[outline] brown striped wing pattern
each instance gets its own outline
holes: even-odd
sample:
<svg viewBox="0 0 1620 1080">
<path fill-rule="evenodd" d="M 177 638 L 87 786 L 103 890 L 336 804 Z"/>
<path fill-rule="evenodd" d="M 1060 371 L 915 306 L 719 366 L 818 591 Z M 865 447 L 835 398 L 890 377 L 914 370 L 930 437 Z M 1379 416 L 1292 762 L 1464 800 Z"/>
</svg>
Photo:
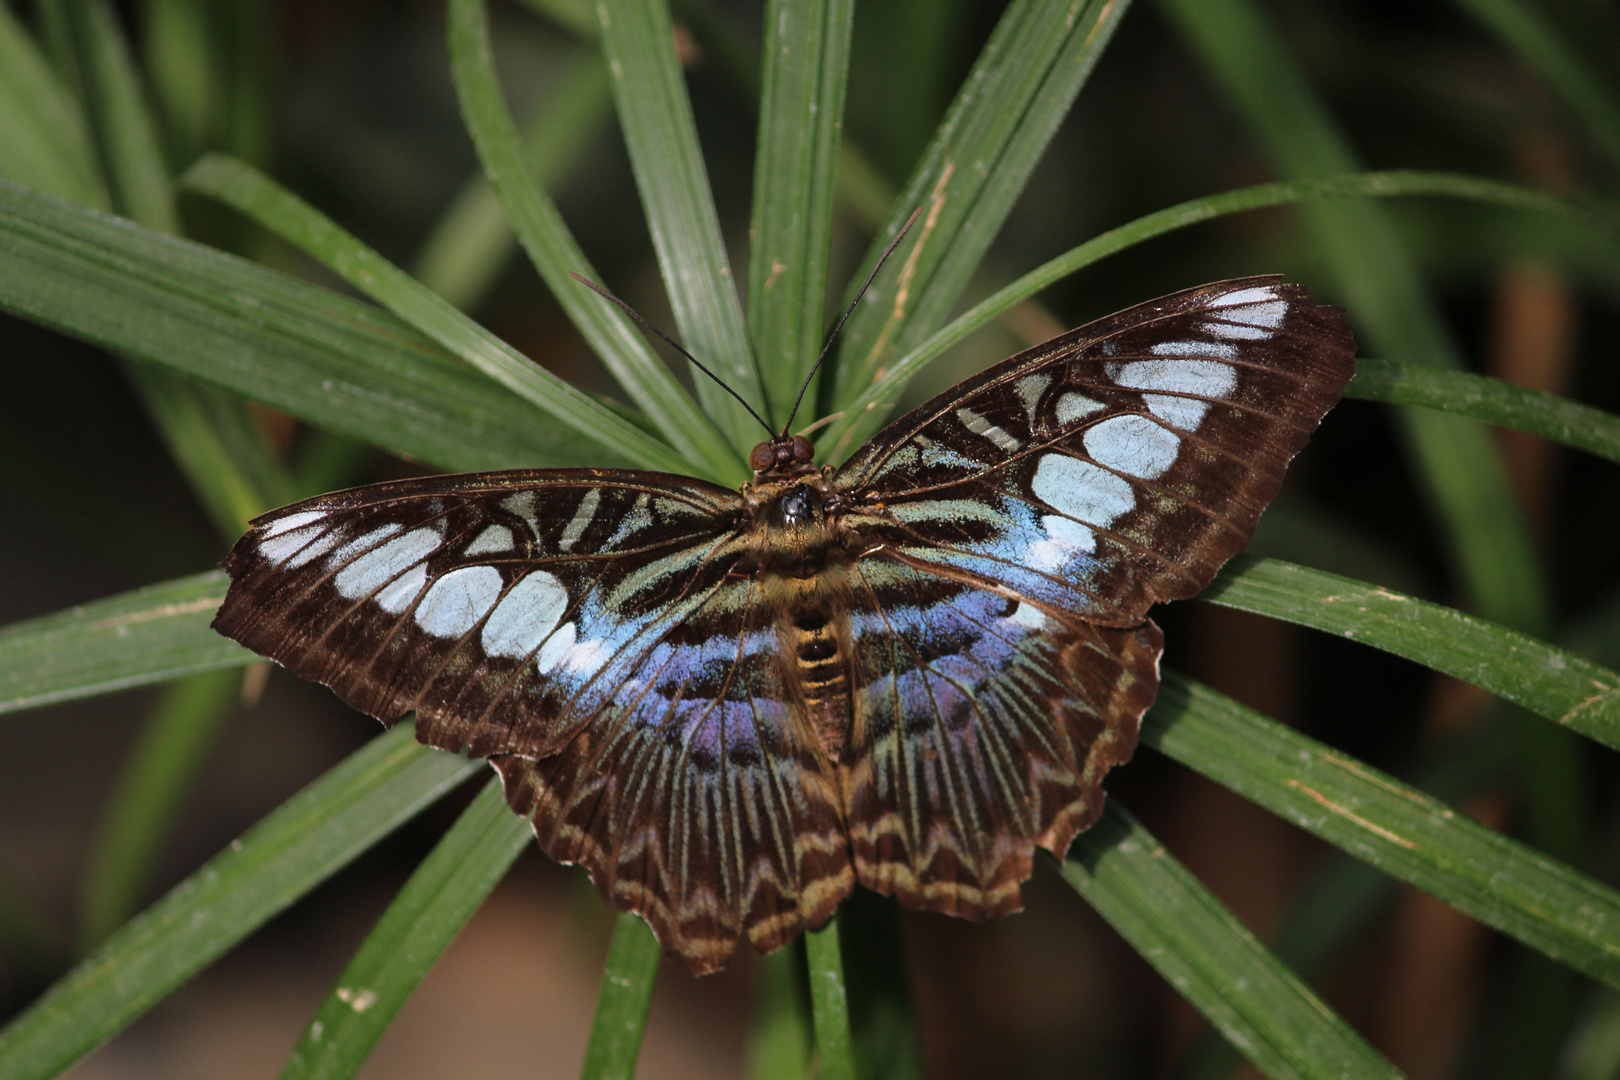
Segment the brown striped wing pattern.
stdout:
<svg viewBox="0 0 1620 1080">
<path fill-rule="evenodd" d="M 386 483 L 306 500 L 258 518 L 224 563 L 233 582 L 214 626 L 391 725 L 413 711 L 419 740 L 489 758 L 551 857 L 584 866 L 610 905 L 645 916 L 664 945 L 700 974 L 723 966 L 743 939 L 766 951 L 825 921 L 857 881 L 914 907 L 980 920 L 1017 910 L 1037 845 L 1058 854 L 1102 811 L 1104 774 L 1133 753 L 1140 719 L 1157 694 L 1161 634 L 1146 615 L 1152 603 L 1194 596 L 1247 540 L 1288 467 L 1350 378 L 1354 346 L 1338 310 L 1311 302 L 1303 289 L 1268 276 L 1204 285 L 1110 316 L 996 365 L 890 424 L 837 470 L 813 470 L 806 458 L 764 470 L 740 493 L 676 475 L 585 469 L 511 471 Z"/>
</svg>

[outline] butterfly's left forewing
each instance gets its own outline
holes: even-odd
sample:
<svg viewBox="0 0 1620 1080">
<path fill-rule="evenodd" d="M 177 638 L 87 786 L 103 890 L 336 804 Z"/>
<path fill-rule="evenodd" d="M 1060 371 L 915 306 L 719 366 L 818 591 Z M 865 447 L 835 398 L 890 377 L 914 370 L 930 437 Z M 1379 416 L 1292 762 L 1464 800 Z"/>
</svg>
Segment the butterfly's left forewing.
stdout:
<svg viewBox="0 0 1620 1080">
<path fill-rule="evenodd" d="M 1353 370 L 1354 344 L 1339 309 L 1313 303 L 1302 288 L 1268 276 L 1212 284 L 1164 297 L 1080 328 L 996 365 L 890 424 L 839 470 L 834 482 L 855 508 L 847 522 L 892 555 L 921 567 L 1010 590 L 1057 616 L 1122 627 L 1138 625 L 1152 603 L 1195 596 L 1249 539 L 1260 513 L 1279 490 L 1286 467 L 1339 397 Z"/>
</svg>

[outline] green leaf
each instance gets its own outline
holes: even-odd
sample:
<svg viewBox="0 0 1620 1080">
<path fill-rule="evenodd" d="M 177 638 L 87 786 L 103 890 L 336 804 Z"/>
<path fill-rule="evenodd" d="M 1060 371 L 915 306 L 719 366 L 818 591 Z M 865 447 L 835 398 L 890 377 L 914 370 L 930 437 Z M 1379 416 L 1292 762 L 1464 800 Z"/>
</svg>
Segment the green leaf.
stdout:
<svg viewBox="0 0 1620 1080">
<path fill-rule="evenodd" d="M 239 697 L 243 679 L 237 671 L 225 670 L 190 676 L 165 686 L 99 815 L 97 834 L 86 868 L 81 909 L 80 941 L 84 951 L 96 946 L 138 910 L 154 866 L 198 770 L 219 729 Z"/>
<path fill-rule="evenodd" d="M 692 469 L 678 454 L 575 387 L 539 367 L 367 247 L 323 215 L 244 162 L 212 154 L 194 165 L 182 180 L 185 188 L 218 198 L 305 251 L 455 355 L 570 428 L 606 448 L 616 449 L 642 467 L 687 473 Z"/>
<path fill-rule="evenodd" d="M 1416 365 L 1358 358 L 1355 377 L 1346 390 L 1346 396 L 1451 412 L 1502 427 L 1526 432 L 1620 463 L 1620 416 L 1552 394 L 1528 389 L 1498 379 Z"/>
<path fill-rule="evenodd" d="M 684 346 L 752 406 L 769 417 L 758 367 L 752 354 L 703 160 L 667 9 L 662 0 L 601 0 L 597 6 L 619 119 L 671 306 Z M 760 438 L 758 424 L 710 378 L 693 371 L 699 399 L 726 434 L 740 460 Z"/>
<path fill-rule="evenodd" d="M 837 915 L 846 984 L 850 1032 L 857 1071 L 862 1080 L 922 1080 L 926 1073 L 918 1038 L 904 949 L 899 905 L 892 899 L 860 887 L 839 905 Z"/>
<path fill-rule="evenodd" d="M 856 1080 L 856 1074 L 838 922 L 835 915 L 824 927 L 806 932 L 805 936 L 809 973 L 809 982 L 818 1060 L 817 1076 L 822 1080 Z"/>
<path fill-rule="evenodd" d="M 72 50 L 72 61 L 67 67 L 76 74 L 79 95 L 112 197 L 113 210 L 147 227 L 172 234 L 179 231 L 173 190 L 160 150 L 157 132 L 144 101 L 145 92 L 114 12 L 106 0 L 65 0 L 59 5 L 65 34 L 61 46 Z"/>
<path fill-rule="evenodd" d="M 1363 1042 L 1330 1008 L 1301 983 L 1115 800 L 1109 800 L 1101 821 L 1075 839 L 1061 871 L 1065 879 L 1244 1055 L 1272 1080 L 1399 1077 L 1398 1071 Z"/>
<path fill-rule="evenodd" d="M 1411 462 L 1467 592 L 1483 615 L 1526 632 L 1544 633 L 1550 613 L 1542 571 L 1534 556 L 1520 508 L 1511 494 L 1497 450 L 1486 432 L 1462 418 L 1423 412 L 1399 414 Z M 1185 34 L 1277 170 L 1289 179 L 1309 179 L 1359 171 L 1352 148 L 1261 10 L 1252 0 L 1162 0 L 1161 6 Z M 1465 367 L 1411 256 L 1382 208 L 1367 202 L 1308 204 L 1300 211 L 1317 248 L 1328 262 L 1366 347 L 1393 361 L 1458 369 Z"/>
<path fill-rule="evenodd" d="M 291 484 L 237 402 L 212 388 L 199 387 L 151 365 L 126 363 L 126 374 L 195 493 L 228 539 L 240 534 L 249 518 L 291 498 Z M 154 230 L 173 233 L 179 228 L 174 196 L 159 147 L 155 123 L 145 107 L 145 91 L 112 11 L 102 0 L 78 0 L 64 7 L 65 47 L 72 50 L 86 114 L 90 115 L 103 172 L 110 178 L 114 203 L 121 213 Z M 30 103 L 12 102 L 19 112 L 30 113 Z M 69 198 L 72 186 L 49 193 Z"/>
<path fill-rule="evenodd" d="M 1228 563 L 1200 599 L 1322 630 L 1398 655 L 1477 686 L 1609 746 L 1620 748 L 1620 674 L 1526 635 L 1457 610 L 1298 565 L 1239 554 Z"/>
<path fill-rule="evenodd" d="M 1121 0 L 1014 0 L 1004 13 L 852 283 L 856 289 L 914 209 L 926 208 L 922 219 L 847 324 L 839 350 L 835 401 L 842 410 L 885 373 L 892 360 L 941 325 L 976 269 L 1130 3 Z"/>
<path fill-rule="evenodd" d="M 1143 727 L 1142 741 L 1366 862 L 1453 905 L 1476 918 L 1609 985 L 1620 987 L 1620 893 L 1480 824 L 1376 769 L 1305 737 L 1173 672 L 1166 673 L 1158 700 Z"/>
<path fill-rule="evenodd" d="M 207 247 L 166 236 L 0 182 L 0 308 L 137 358 L 169 366 L 333 430 L 438 466 L 463 470 L 578 464 L 612 466 L 626 463 L 625 456 L 571 436 L 543 412 L 497 386 L 390 314 Z"/>
<path fill-rule="evenodd" d="M 355 1075 L 402 1005 L 533 838 L 529 823 L 508 809 L 498 777 L 492 778 L 415 871 L 361 945 L 301 1037 L 281 1073 L 282 1080 L 336 1079 Z"/>
<path fill-rule="evenodd" d="M 481 166 L 467 178 L 422 245 L 412 267 L 413 276 L 465 312 L 479 307 L 518 242 L 507 213 Z M 523 171 L 543 192 L 563 182 L 604 126 L 612 106 L 606 70 L 598 56 L 582 53 L 569 61 L 553 87 L 531 104 L 520 135 Z"/>
<path fill-rule="evenodd" d="M 806 1080 L 810 1063 L 810 1034 L 805 1019 L 808 1004 L 803 1001 L 801 965 L 796 962 L 802 955 L 802 946 L 794 944 L 761 957 L 757 966 L 756 1013 L 752 1023 L 748 1048 L 746 1073 L 751 1080 Z"/>
<path fill-rule="evenodd" d="M 1429 196 L 1465 199 L 1559 217 L 1620 243 L 1620 222 L 1607 215 L 1539 191 L 1484 178 L 1444 173 L 1389 171 L 1262 184 L 1193 199 L 1147 215 L 1107 231 L 1050 260 L 994 293 L 908 351 L 849 403 L 844 417 L 834 424 L 824 442 L 835 448 L 831 459 L 840 460 L 879 428 L 908 382 L 922 368 L 977 331 L 1056 282 L 1111 255 L 1164 234 L 1235 213 L 1317 200 L 1362 197 Z"/>
<path fill-rule="evenodd" d="M 748 324 L 756 355 L 767 360 L 762 366 L 771 415 L 785 423 L 822 347 L 834 186 L 848 69 L 853 0 L 772 0 L 765 15 L 764 74 L 754 176 L 748 295 Z M 818 397 L 813 384 L 804 394 L 812 409 Z"/>
<path fill-rule="evenodd" d="M 0 628 L 0 714 L 162 681 L 184 675 L 242 666 L 257 660 L 256 655 L 211 630 L 210 624 L 229 584 L 223 572 L 214 571 L 155 585 L 50 615 Z"/>
<path fill-rule="evenodd" d="M 100 177 L 83 113 L 12 13 L 9 5 L 0 4 L 0 178 L 98 209 L 110 209 L 110 201 Z"/>
<path fill-rule="evenodd" d="M 660 946 L 649 925 L 637 915 L 622 913 L 617 918 L 604 969 L 597 1008 L 592 1022 L 580 1080 L 629 1080 L 633 1077 L 661 956 Z"/>
<path fill-rule="evenodd" d="M 143 59 L 171 146 L 178 150 L 175 161 L 189 161 L 198 155 L 222 126 L 225 99 L 221 76 L 226 57 L 216 55 L 218 47 L 206 4 L 197 0 L 146 0 L 142 5 Z"/>
<path fill-rule="evenodd" d="M 449 10 L 449 44 L 454 78 L 462 109 L 486 172 L 526 252 L 564 310 L 627 393 L 695 467 L 709 478 L 734 483 L 744 478 L 738 458 L 724 444 L 717 428 L 700 412 L 666 366 L 652 352 L 619 310 L 567 276 L 572 271 L 594 279 L 598 276 L 542 188 L 532 180 L 515 124 L 508 112 L 494 65 L 484 0 L 457 0 Z"/>
<path fill-rule="evenodd" d="M 409 726 L 402 726 L 374 740 L 292 798 L 116 934 L 0 1033 L 0 1080 L 40 1080 L 54 1076 L 151 1008 L 187 979 L 470 774 L 476 765 L 414 743 Z"/>
</svg>

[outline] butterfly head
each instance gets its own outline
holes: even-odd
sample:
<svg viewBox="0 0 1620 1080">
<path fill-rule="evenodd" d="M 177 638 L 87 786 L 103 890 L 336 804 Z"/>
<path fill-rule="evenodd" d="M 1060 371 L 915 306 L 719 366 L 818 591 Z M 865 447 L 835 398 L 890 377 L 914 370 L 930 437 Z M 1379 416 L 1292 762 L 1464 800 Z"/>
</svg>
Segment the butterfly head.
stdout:
<svg viewBox="0 0 1620 1080">
<path fill-rule="evenodd" d="M 809 439 L 802 435 L 784 435 L 756 445 L 749 455 L 749 463 L 754 472 L 754 483 L 785 481 L 814 472 L 813 447 Z"/>
</svg>

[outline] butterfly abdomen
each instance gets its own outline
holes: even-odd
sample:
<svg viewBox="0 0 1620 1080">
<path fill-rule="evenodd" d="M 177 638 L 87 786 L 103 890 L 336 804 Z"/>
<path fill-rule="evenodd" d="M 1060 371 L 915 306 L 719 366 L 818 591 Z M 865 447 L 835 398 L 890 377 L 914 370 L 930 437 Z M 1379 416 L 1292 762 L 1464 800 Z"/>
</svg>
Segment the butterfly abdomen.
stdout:
<svg viewBox="0 0 1620 1080">
<path fill-rule="evenodd" d="M 781 631 L 784 657 L 790 657 L 807 716 L 830 760 L 837 763 L 841 755 L 851 713 L 849 700 L 848 653 L 841 643 L 839 629 L 840 620 L 825 606 L 794 610 L 784 621 Z"/>
</svg>

